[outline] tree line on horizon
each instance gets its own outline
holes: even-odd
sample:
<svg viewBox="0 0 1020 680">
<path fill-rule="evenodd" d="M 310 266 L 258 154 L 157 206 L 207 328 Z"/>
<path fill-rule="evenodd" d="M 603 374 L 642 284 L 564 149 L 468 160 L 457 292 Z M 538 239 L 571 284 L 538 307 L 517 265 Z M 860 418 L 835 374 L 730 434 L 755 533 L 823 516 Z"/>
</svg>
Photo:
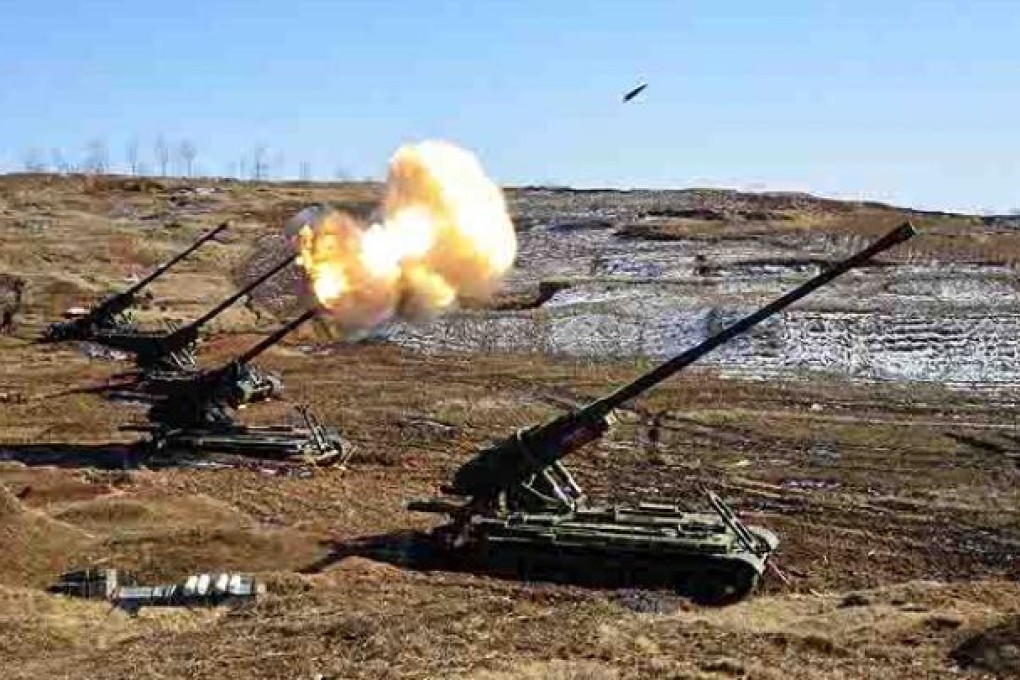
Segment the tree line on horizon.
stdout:
<svg viewBox="0 0 1020 680">
<path fill-rule="evenodd" d="M 311 163 L 305 160 L 297 161 L 295 175 L 285 174 L 285 159 L 282 151 L 274 151 L 264 143 L 255 144 L 235 161 L 228 162 L 220 174 L 204 172 L 198 162 L 199 152 L 197 145 L 189 139 L 169 140 L 163 135 L 158 135 L 151 146 L 151 155 L 147 155 L 141 141 L 136 137 L 128 141 L 124 148 L 123 160 L 119 167 L 126 174 L 133 176 L 186 177 L 229 177 L 257 181 L 288 180 L 310 181 L 315 179 Z M 111 153 L 105 141 L 97 138 L 87 143 L 79 160 L 75 162 L 60 148 L 54 147 L 47 150 L 37 147 L 30 148 L 22 154 L 21 167 L 25 172 L 38 173 L 53 172 L 61 174 L 79 173 L 94 174 L 111 174 L 117 165 L 111 161 Z M 352 176 L 341 165 L 333 170 L 332 179 L 339 181 L 351 180 Z"/>
</svg>

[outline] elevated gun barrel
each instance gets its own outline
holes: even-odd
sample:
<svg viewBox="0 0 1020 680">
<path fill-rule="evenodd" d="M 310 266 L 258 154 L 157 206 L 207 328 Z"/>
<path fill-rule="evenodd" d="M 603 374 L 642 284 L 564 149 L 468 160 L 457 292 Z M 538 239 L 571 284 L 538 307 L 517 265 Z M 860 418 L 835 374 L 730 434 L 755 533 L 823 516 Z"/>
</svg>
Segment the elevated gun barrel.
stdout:
<svg viewBox="0 0 1020 680">
<path fill-rule="evenodd" d="M 608 428 L 607 417 L 611 411 L 688 366 L 729 340 L 744 332 L 877 254 L 914 236 L 917 232 L 906 222 L 860 252 L 839 263 L 771 303 L 602 398 L 586 406 L 566 413 L 552 420 L 516 433 L 510 438 L 485 449 L 458 469 L 448 490 L 460 496 L 487 497 L 523 481 L 558 462 L 572 451 L 600 437 Z"/>
<path fill-rule="evenodd" d="M 202 236 L 183 251 L 175 256 L 167 262 L 160 265 L 148 275 L 128 289 L 120 294 L 126 297 L 130 297 L 167 271 L 173 266 L 188 256 L 204 244 L 213 238 L 229 226 L 229 221 L 225 221 L 216 227 Z"/>
<path fill-rule="evenodd" d="M 243 288 L 236 292 L 198 319 L 182 327 L 167 333 L 132 331 L 105 331 L 97 333 L 94 340 L 103 345 L 135 354 L 137 362 L 142 365 L 154 363 L 171 354 L 182 350 L 197 340 L 199 329 L 250 292 L 293 262 L 293 256 L 276 265 Z"/>
<path fill-rule="evenodd" d="M 94 306 L 84 315 L 69 321 L 50 324 L 44 331 L 38 341 L 44 343 L 72 340 L 91 340 L 99 331 L 116 327 L 116 318 L 134 303 L 134 297 L 140 290 L 229 226 L 229 222 L 224 222 L 205 234 L 169 261 L 159 266 L 142 279 L 124 291 L 110 295 Z"/>
<path fill-rule="evenodd" d="M 284 325 L 272 334 L 265 338 L 257 344 L 235 359 L 232 363 L 239 365 L 243 365 L 249 363 L 268 349 L 274 345 L 278 344 L 283 338 L 300 326 L 314 317 L 318 313 L 316 309 L 309 309 L 299 316 Z"/>
<path fill-rule="evenodd" d="M 253 281 L 224 300 L 197 320 L 167 335 L 163 342 L 164 346 L 170 351 L 178 350 L 196 339 L 199 329 L 263 283 L 271 278 L 295 261 L 296 257 L 292 256 L 275 265 Z"/>
<path fill-rule="evenodd" d="M 755 312 L 745 317 L 694 347 L 667 361 L 603 398 L 593 403 L 589 408 L 595 407 L 606 412 L 623 404 L 695 362 L 718 347 L 808 295 L 848 271 L 863 264 L 876 255 L 917 235 L 914 227 L 908 222 L 894 229 L 872 244 L 854 255 L 836 264 L 812 279 Z"/>
</svg>

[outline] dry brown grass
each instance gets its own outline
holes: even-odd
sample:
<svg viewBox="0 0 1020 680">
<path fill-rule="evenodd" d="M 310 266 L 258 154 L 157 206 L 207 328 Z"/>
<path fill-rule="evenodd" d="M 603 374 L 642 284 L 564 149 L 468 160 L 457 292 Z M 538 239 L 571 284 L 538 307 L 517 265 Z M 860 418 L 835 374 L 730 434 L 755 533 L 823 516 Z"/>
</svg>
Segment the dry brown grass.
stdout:
<svg viewBox="0 0 1020 680">
<path fill-rule="evenodd" d="M 557 412 L 567 400 L 598 394 L 642 369 L 637 362 L 567 361 L 535 356 L 423 357 L 382 345 L 353 345 L 313 359 L 296 351 L 297 337 L 263 356 L 262 364 L 284 374 L 292 400 L 313 402 L 323 420 L 339 426 L 360 448 L 350 470 L 317 470 L 311 478 L 279 477 L 255 469 L 98 471 L 35 464 L 32 445 L 124 441 L 117 425 L 142 416 L 136 408 L 112 405 L 93 395 L 36 398 L 103 379 L 126 366 L 85 358 L 74 347 L 34 347 L 21 338 L 0 337 L 0 392 L 26 396 L 0 404 L 0 450 L 28 462 L 0 464 L 0 649 L 5 677 L 313 677 L 758 678 L 957 677 L 950 653 L 966 635 L 989 628 L 1020 607 L 1017 554 L 1020 498 L 1015 468 L 1004 455 L 1012 413 L 990 399 L 933 388 L 851 385 L 832 380 L 761 383 L 721 379 L 710 371 L 693 371 L 663 386 L 623 419 L 610 437 L 567 461 L 594 499 L 695 498 L 700 484 L 719 490 L 747 517 L 777 530 L 784 541 L 778 559 L 791 585 L 770 582 L 766 595 L 724 610 L 705 610 L 680 602 L 667 613 L 637 613 L 627 606 L 625 593 L 506 581 L 454 571 L 420 572 L 365 555 L 330 557 L 338 542 L 431 527 L 434 519 L 405 512 L 406 501 L 428 495 L 480 444 Z M 163 314 L 187 319 L 233 288 L 232 272 L 295 206 L 326 199 L 362 209 L 378 196 L 377 186 L 219 184 L 215 194 L 198 198 L 182 182 L 71 178 L 0 179 L 0 270 L 29 277 L 31 320 L 40 325 L 79 294 L 117 288 L 144 260 L 164 257 L 228 216 L 237 222 L 224 244 L 210 245 L 153 288 Z M 196 569 L 257 570 L 272 591 L 253 609 L 230 612 L 150 611 L 134 621 L 99 604 L 46 595 L 41 590 L 61 569 L 90 562 L 136 570 L 146 579 L 177 579 Z M 860 211 L 807 211 L 769 225 L 688 225 L 685 235 L 741 239 L 760 227 L 772 235 L 809 228 L 841 235 L 870 235 L 891 226 Z M 963 258 L 953 244 L 999 239 L 960 218 L 923 218 L 924 246 L 938 257 Z M 214 337 L 202 350 L 203 362 L 213 365 L 255 341 L 257 334 Z M 647 415 L 666 411 L 662 450 L 647 449 Z M 244 412 L 248 422 L 279 422 L 289 405 L 271 404 Z M 217 328 L 250 331 L 251 319 L 240 311 Z M 190 215 L 177 227 L 161 226 L 172 206 Z M 948 432 L 970 434 L 984 448 L 949 438 Z M 949 411 L 967 416 L 967 427 L 944 420 Z M 829 486 L 797 487 L 805 479 Z M 674 595 L 648 593 L 668 604 Z M 420 425 L 435 420 L 449 429 Z"/>
<path fill-rule="evenodd" d="M 51 518 L 36 510 L 25 508 L 4 485 L 0 482 L 0 544 L 3 548 L 0 552 L 0 575 L 3 584 L 44 586 L 61 569 L 73 561 L 87 556 L 93 547 L 92 537 L 86 532 Z"/>
<path fill-rule="evenodd" d="M 111 611 L 108 603 L 47 595 L 37 590 L 0 586 L 0 653 L 6 664 L 5 677 L 15 677 L 21 664 L 31 666 L 54 656 L 95 653 L 106 654 L 113 648 L 143 634 L 176 635 L 211 625 L 223 613 L 213 611 L 147 610 L 134 620 L 119 611 Z M 72 667 L 67 672 L 76 673 Z"/>
<path fill-rule="evenodd" d="M 917 214 L 899 210 L 862 207 L 851 211 L 819 212 L 785 211 L 783 220 L 751 220 L 739 218 L 724 220 L 672 219 L 627 225 L 620 230 L 621 234 L 636 238 L 648 238 L 661 240 L 688 239 L 715 241 L 738 240 L 753 238 L 769 239 L 806 233 L 827 235 L 837 242 L 845 239 L 849 245 L 855 239 L 873 239 L 908 220 L 918 229 L 920 235 L 904 246 L 881 255 L 878 262 L 957 262 L 1014 265 L 1020 260 L 1020 235 L 1014 231 L 987 225 L 980 218 L 966 216 Z"/>
</svg>

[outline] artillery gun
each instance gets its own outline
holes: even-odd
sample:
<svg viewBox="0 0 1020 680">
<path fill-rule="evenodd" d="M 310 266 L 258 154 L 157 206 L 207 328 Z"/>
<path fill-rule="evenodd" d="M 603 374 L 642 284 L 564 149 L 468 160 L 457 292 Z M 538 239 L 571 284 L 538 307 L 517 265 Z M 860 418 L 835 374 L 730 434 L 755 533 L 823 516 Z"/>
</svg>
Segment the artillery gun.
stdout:
<svg viewBox="0 0 1020 680">
<path fill-rule="evenodd" d="M 94 388 L 90 391 L 114 392 L 115 396 L 148 404 L 147 425 L 129 425 L 121 429 L 148 432 L 155 451 L 212 451 L 270 458 L 302 457 L 321 464 L 347 460 L 351 452 L 349 444 L 343 440 L 335 429 L 324 427 L 307 407 L 299 406 L 297 410 L 306 427 L 280 426 L 244 426 L 235 421 L 236 410 L 265 396 L 264 374 L 254 371 L 251 362 L 298 327 L 315 316 L 315 310 L 310 310 L 287 323 L 236 358 L 217 368 L 191 371 L 149 371 L 140 375 L 136 381 Z"/>
<path fill-rule="evenodd" d="M 186 249 L 167 262 L 158 267 L 127 290 L 111 295 L 82 314 L 64 322 L 53 323 L 46 328 L 38 341 L 44 343 L 74 340 L 86 341 L 94 340 L 100 333 L 118 331 L 130 331 L 135 327 L 127 314 L 130 307 L 134 305 L 138 294 L 151 283 L 204 244 L 212 239 L 229 226 L 229 222 L 224 222 L 199 238 Z"/>
<path fill-rule="evenodd" d="M 152 373 L 159 380 L 167 380 L 172 373 L 180 373 L 183 381 L 191 380 L 198 370 L 196 348 L 200 329 L 263 283 L 290 265 L 294 260 L 293 256 L 282 260 L 244 287 L 225 299 L 201 317 L 182 327 L 167 321 L 167 331 L 142 330 L 130 325 L 121 323 L 93 329 L 89 338 L 92 342 L 134 355 L 137 370 L 143 374 Z M 246 365 L 244 374 L 246 403 L 265 400 L 280 396 L 284 386 L 278 377 L 264 372 L 255 365 Z M 119 396 L 117 392 L 110 396 Z"/>
<path fill-rule="evenodd" d="M 93 338 L 94 342 L 116 349 L 134 354 L 137 369 L 143 376 L 150 375 L 152 380 L 158 383 L 169 383 L 176 374 L 179 382 L 186 383 L 196 378 L 199 371 L 195 353 L 199 332 L 202 327 L 263 283 L 291 264 L 295 258 L 289 257 L 278 263 L 253 281 L 224 300 L 198 319 L 182 327 L 170 324 L 167 332 L 147 331 L 131 328 L 119 328 L 100 331 Z M 277 377 L 263 371 L 255 364 L 246 364 L 242 375 L 237 376 L 243 386 L 243 405 L 282 396 L 283 382 Z M 120 396 L 118 392 L 110 396 Z"/>
<path fill-rule="evenodd" d="M 194 352 L 200 329 L 263 283 L 290 265 L 295 260 L 293 256 L 279 262 L 250 283 L 222 301 L 198 319 L 182 327 L 173 325 L 165 332 L 120 327 L 98 331 L 91 340 L 99 344 L 133 354 L 138 368 L 144 371 L 191 370 L 196 366 Z"/>
<path fill-rule="evenodd" d="M 870 258 L 912 237 L 916 232 L 908 222 L 855 255 L 835 265 L 804 284 L 602 398 L 548 422 L 522 430 L 480 452 L 457 470 L 451 484 L 442 488 L 443 497 L 409 503 L 409 510 L 447 515 L 449 522 L 433 530 L 432 536 L 440 547 L 469 562 L 477 560 L 491 568 L 535 575 L 547 572 L 576 578 L 600 571 L 631 581 L 654 576 L 704 604 L 726 604 L 743 598 L 757 588 L 779 539 L 765 527 L 745 526 L 716 494 L 705 491 L 712 513 L 690 512 L 676 503 L 640 503 L 636 507 L 592 506 L 561 460 L 577 449 L 600 438 L 608 430 L 613 411 L 693 363 L 710 352 Z"/>
</svg>

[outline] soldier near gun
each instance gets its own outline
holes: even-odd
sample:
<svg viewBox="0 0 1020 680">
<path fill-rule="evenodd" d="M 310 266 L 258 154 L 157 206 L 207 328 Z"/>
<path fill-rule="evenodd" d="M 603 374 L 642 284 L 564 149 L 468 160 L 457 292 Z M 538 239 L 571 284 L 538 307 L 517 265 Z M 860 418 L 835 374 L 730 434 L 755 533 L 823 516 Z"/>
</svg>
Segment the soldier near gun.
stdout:
<svg viewBox="0 0 1020 680">
<path fill-rule="evenodd" d="M 650 421 L 647 435 L 650 452 L 654 453 L 658 453 L 661 445 L 661 435 L 664 421 L 666 414 L 663 410 L 655 412 Z"/>
<path fill-rule="evenodd" d="M 12 295 L 12 299 L 5 304 L 2 310 L 2 319 L 0 319 L 0 333 L 9 334 L 13 332 L 16 328 L 15 316 L 20 310 L 22 304 L 25 281 L 19 278 L 16 278 L 9 284 Z"/>
</svg>

